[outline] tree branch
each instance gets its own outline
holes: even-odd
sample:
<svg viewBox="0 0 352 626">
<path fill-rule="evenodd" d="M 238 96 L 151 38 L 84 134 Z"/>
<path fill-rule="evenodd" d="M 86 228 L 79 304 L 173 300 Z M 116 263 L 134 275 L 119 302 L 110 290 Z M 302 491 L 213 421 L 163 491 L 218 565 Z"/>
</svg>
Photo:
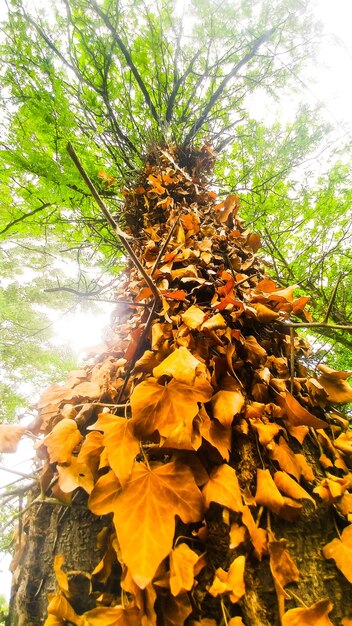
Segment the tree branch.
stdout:
<svg viewBox="0 0 352 626">
<path fill-rule="evenodd" d="M 139 87 L 144 97 L 146 103 L 149 108 L 152 115 L 156 122 L 160 125 L 160 119 L 155 108 L 144 82 L 137 68 L 134 63 L 130 53 L 111 22 L 108 17 L 100 8 L 94 0 L 89 0 L 89 3 L 100 17 L 112 34 L 126 61 L 128 66 L 133 74 Z"/>
<path fill-rule="evenodd" d="M 7 225 L 4 229 L 0 231 L 0 235 L 4 234 L 6 232 L 15 225 L 21 222 L 39 212 L 45 209 L 50 206 L 51 206 L 51 203 L 46 203 L 30 212 L 25 214 L 9 223 Z"/>
<path fill-rule="evenodd" d="M 219 86 L 210 99 L 199 119 L 193 124 L 184 141 L 184 146 L 187 146 L 205 122 L 209 113 L 221 96 L 228 82 L 237 75 L 241 68 L 249 62 L 255 55 L 260 46 L 266 41 L 268 41 L 272 35 L 276 31 L 276 27 L 273 28 L 265 32 L 253 42 L 251 49 L 235 66 L 228 75 L 224 77 Z"/>
</svg>

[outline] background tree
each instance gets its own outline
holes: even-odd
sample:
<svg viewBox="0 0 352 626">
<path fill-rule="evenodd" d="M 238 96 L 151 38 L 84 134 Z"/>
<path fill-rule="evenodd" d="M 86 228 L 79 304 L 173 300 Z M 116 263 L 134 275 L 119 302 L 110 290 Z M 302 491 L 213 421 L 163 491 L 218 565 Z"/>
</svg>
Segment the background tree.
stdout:
<svg viewBox="0 0 352 626">
<path fill-rule="evenodd" d="M 98 267 L 116 266 L 122 250 L 90 196 L 65 150 L 70 138 L 84 157 L 84 166 L 97 184 L 119 225 L 137 234 L 138 216 L 133 213 L 137 205 L 123 203 L 123 197 L 141 185 L 140 170 L 147 157 L 162 160 L 155 147 L 175 143 L 182 147 L 175 155 L 177 165 L 193 176 L 200 167 L 194 144 L 206 137 L 224 156 L 218 166 L 221 188 L 239 189 L 248 220 L 262 226 L 273 258 L 273 269 L 282 285 L 311 279 L 313 293 L 325 315 L 324 297 L 330 302 L 319 260 L 329 256 L 334 248 L 340 250 L 342 259 L 347 249 L 348 233 L 342 207 L 348 203 L 347 186 L 337 174 L 339 166 L 318 184 L 315 195 L 297 185 L 297 168 L 309 151 L 313 154 L 325 129 L 311 127 L 307 111 L 301 111 L 299 127 L 265 129 L 248 118 L 245 111 L 246 97 L 260 85 L 274 92 L 288 82 L 308 53 L 316 33 L 298 3 L 241 3 L 224 5 L 193 3 L 191 21 L 188 15 L 176 14 L 171 2 L 157 9 L 144 3 L 99 4 L 92 2 L 57 5 L 52 15 L 32 15 L 20 2 L 12 4 L 3 54 L 7 68 L 4 77 L 5 97 L 10 99 L 9 117 L 2 154 L 6 187 L 11 189 L 11 200 L 7 197 L 3 235 L 16 228 L 16 241 L 35 235 L 51 243 L 63 238 L 86 259 L 83 251 L 95 247 Z M 104 520 L 94 520 L 79 506 L 50 513 L 47 502 L 29 522 L 29 543 L 22 558 L 35 561 L 44 532 L 53 540 L 46 557 L 51 567 L 36 573 L 36 589 L 29 590 L 27 579 L 16 599 L 18 612 L 37 623 L 43 616 L 46 590 L 53 587 L 50 551 L 64 551 L 69 537 L 77 536 L 76 557 L 79 569 L 92 571 L 96 530 Z M 297 255 L 302 250 L 298 234 L 294 248 L 278 245 L 279 235 L 296 227 L 297 214 L 302 224 L 333 198 L 339 211 L 339 218 L 323 210 L 325 226 L 335 224 L 329 240 L 322 236 L 306 246 L 305 255 L 313 253 L 312 267 L 308 277 L 301 276 L 308 263 Z M 331 302 L 341 313 L 338 323 L 348 320 L 349 304 L 341 289 Z M 51 623 L 61 623 L 66 616 L 63 608 L 51 612 Z M 66 584 L 58 560 L 55 568 L 62 592 Z M 334 519 L 328 515 L 322 532 L 332 533 Z M 223 602 L 216 601 L 208 615 L 217 617 Z M 311 609 L 326 616 L 330 605 L 325 603 Z M 253 621 L 255 610 L 247 604 L 243 614 Z M 246 473 L 232 457 L 243 483 Z M 47 414 L 44 429 L 50 430 L 54 424 Z M 86 551 L 81 549 L 79 534 L 85 534 Z M 230 555 L 217 563 L 228 569 Z M 137 253 L 144 259 L 145 251 L 136 241 Z M 142 433 L 142 452 L 146 454 L 146 433 Z M 89 605 L 75 606 L 77 613 L 89 610 Z M 342 575 L 336 584 L 340 591 L 345 587 Z M 329 273 L 335 288 L 338 271 Z M 91 391 L 78 397 L 92 400 Z M 164 610 L 159 608 L 159 619 L 166 619 Z M 321 405 L 311 402 L 320 416 Z M 258 402 L 261 395 L 252 395 L 250 400 Z M 224 289 L 229 279 L 220 277 Z M 49 460 L 66 465 L 52 455 Z M 121 196 L 120 184 L 128 185 Z M 149 189 L 156 198 L 158 188 Z M 66 613 L 68 620 L 80 619 Z M 258 318 L 260 325 L 271 321 Z M 271 615 L 276 615 L 271 598 Z M 76 462 L 69 455 L 69 467 Z M 310 520 L 311 527 L 317 520 L 314 515 Z M 244 340 L 252 336 L 246 329 Z M 257 612 L 263 622 L 265 613 Z M 278 141 L 286 131 L 286 140 Z M 283 533 L 282 520 L 277 527 Z M 127 382 L 130 371 L 123 373 Z"/>
</svg>

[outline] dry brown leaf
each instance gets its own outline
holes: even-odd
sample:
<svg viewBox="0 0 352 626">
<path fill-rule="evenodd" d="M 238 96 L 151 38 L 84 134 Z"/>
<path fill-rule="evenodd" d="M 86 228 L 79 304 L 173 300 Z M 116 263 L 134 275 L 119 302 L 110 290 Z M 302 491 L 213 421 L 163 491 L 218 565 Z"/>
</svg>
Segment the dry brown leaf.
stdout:
<svg viewBox="0 0 352 626">
<path fill-rule="evenodd" d="M 299 578 L 299 572 L 287 549 L 287 541 L 283 539 L 278 540 L 274 539 L 269 541 L 268 546 L 270 558 L 270 569 L 274 580 L 277 593 L 284 596 L 285 598 L 289 598 L 283 588 L 288 584 L 294 582 L 298 582 Z"/>
<path fill-rule="evenodd" d="M 185 621 L 192 611 L 192 606 L 187 594 L 181 594 L 176 598 L 168 594 L 163 594 L 160 598 L 160 613 L 163 617 L 163 626 L 184 626 Z"/>
<path fill-rule="evenodd" d="M 174 351 L 156 367 L 153 370 L 153 376 L 158 379 L 165 375 L 173 377 L 177 381 L 186 385 L 193 385 L 197 371 L 205 370 L 205 366 L 197 359 L 193 355 L 187 348 L 182 346 Z"/>
<path fill-rule="evenodd" d="M 258 342 L 254 336 L 247 336 L 244 341 L 244 346 L 247 354 L 246 359 L 249 362 L 255 367 L 257 367 L 266 360 L 267 355 L 266 351 Z"/>
<path fill-rule="evenodd" d="M 269 422 L 265 423 L 259 419 L 250 419 L 250 423 L 252 428 L 258 433 L 259 441 L 263 446 L 267 446 L 279 432 L 283 430 L 281 426 L 280 426 L 275 423 Z"/>
<path fill-rule="evenodd" d="M 280 436 L 278 444 L 273 441 L 267 445 L 267 449 L 269 453 L 271 459 L 277 461 L 281 469 L 285 471 L 295 477 L 299 482 L 301 474 L 300 466 L 295 455 L 284 438 Z"/>
<path fill-rule="evenodd" d="M 252 306 L 255 310 L 257 315 L 257 319 L 262 323 L 269 323 L 274 320 L 279 316 L 279 314 L 268 307 L 261 303 L 251 303 L 251 308 Z"/>
<path fill-rule="evenodd" d="M 235 391 L 220 390 L 212 397 L 211 402 L 214 417 L 225 427 L 230 427 L 234 418 L 242 409 L 245 402 L 245 398 L 241 392 L 237 390 Z"/>
<path fill-rule="evenodd" d="M 170 587 L 171 593 L 175 596 L 185 592 L 190 591 L 194 583 L 194 567 L 200 556 L 188 547 L 187 543 L 179 543 L 171 552 L 169 556 L 170 562 Z"/>
<path fill-rule="evenodd" d="M 337 371 L 331 368 L 324 364 L 319 364 L 317 368 L 322 374 L 325 377 L 329 378 L 333 380 L 345 380 L 350 377 L 352 376 L 352 372 L 350 371 Z"/>
<path fill-rule="evenodd" d="M 236 473 L 233 468 L 226 464 L 222 464 L 212 470 L 208 481 L 202 491 L 206 507 L 209 508 L 211 501 L 216 502 L 234 511 L 239 512 L 242 510 L 243 506 L 241 494 Z"/>
<path fill-rule="evenodd" d="M 300 514 L 302 506 L 295 501 L 287 497 L 282 496 L 275 484 L 272 478 L 269 470 L 257 469 L 257 488 L 255 498 L 256 503 L 265 506 L 274 513 L 290 521 L 296 519 Z"/>
<path fill-rule="evenodd" d="M 195 522 L 202 520 L 203 509 L 202 498 L 191 471 L 187 466 L 174 461 L 151 470 L 146 467 L 144 463 L 135 464 L 131 477 L 127 484 L 117 497 L 114 504 L 114 522 L 122 554 L 123 559 L 139 587 L 143 590 L 152 579 L 160 563 L 171 552 L 175 526 L 175 515 L 179 516 L 184 523 Z M 93 512 L 100 508 L 95 506 Z"/>
<path fill-rule="evenodd" d="M 214 447 L 216 448 L 224 460 L 229 461 L 229 452 L 231 448 L 231 441 L 232 433 L 231 428 L 225 428 L 215 420 L 211 420 L 203 407 L 202 407 L 197 416 L 194 423 L 198 425 L 200 435 Z"/>
<path fill-rule="evenodd" d="M 303 425 L 315 428 L 327 428 L 328 424 L 308 411 L 287 391 L 284 396 L 277 395 L 277 402 L 283 409 L 288 418 L 290 424 L 294 426 L 301 426 Z"/>
<path fill-rule="evenodd" d="M 131 396 L 132 422 L 135 426 L 135 432 L 142 436 L 148 436 L 157 430 L 164 437 L 170 436 L 180 422 L 190 423 L 198 412 L 198 402 L 208 402 L 212 395 L 212 386 L 205 380 L 197 378 L 193 386 L 185 385 L 174 379 L 165 385 L 161 385 L 153 378 L 149 378 L 136 386 Z"/>
<path fill-rule="evenodd" d="M 334 626 L 328 616 L 334 606 L 329 599 L 323 599 L 313 604 L 307 608 L 301 608 L 291 609 L 284 614 L 282 620 L 282 626 Z"/>
<path fill-rule="evenodd" d="M 336 565 L 351 584 L 352 582 L 352 572 L 351 568 L 352 556 L 352 524 L 343 530 L 341 534 L 341 538 L 335 538 L 323 548 L 323 554 L 326 559 L 334 559 Z"/>
<path fill-rule="evenodd" d="M 41 445 L 45 445 L 51 462 L 57 462 L 63 464 L 69 464 L 71 460 L 72 452 L 76 448 L 83 438 L 83 437 L 78 429 L 75 420 L 65 418 L 56 424 L 50 434 L 45 437 Z"/>
<path fill-rule="evenodd" d="M 306 481 L 310 482 L 315 480 L 315 476 L 311 467 L 308 463 L 304 455 L 297 453 L 299 454 L 295 454 L 298 464 L 300 468 L 301 474 Z"/>
<path fill-rule="evenodd" d="M 140 451 L 140 446 L 139 439 L 135 438 L 133 427 L 131 420 L 105 413 L 99 415 L 98 420 L 91 428 L 95 428 L 103 431 L 103 440 L 106 450 L 109 464 L 115 473 L 122 486 L 126 483 L 131 473 L 135 457 Z"/>
<path fill-rule="evenodd" d="M 352 402 L 352 387 L 347 381 L 342 378 L 325 375 L 318 378 L 318 382 L 321 384 L 328 396 L 328 401 L 334 403 L 345 403 Z M 334 372 L 337 374 L 344 374 L 344 372 Z"/>
<path fill-rule="evenodd" d="M 280 492 L 294 499 L 307 499 L 311 501 L 316 508 L 316 504 L 313 498 L 290 476 L 286 472 L 280 471 L 276 471 L 273 477 L 274 481 Z"/>
<path fill-rule="evenodd" d="M 219 313 L 218 313 L 208 319 L 204 322 L 203 323 L 200 329 L 201 331 L 205 330 L 212 331 L 210 330 L 224 329 L 228 326 L 223 316 Z"/>
<path fill-rule="evenodd" d="M 10 424 L 0 424 L 0 453 L 12 453 L 16 452 L 18 444 L 24 433 L 26 429 L 23 427 Z"/>
<path fill-rule="evenodd" d="M 244 575 L 245 563 L 245 557 L 241 555 L 234 560 L 227 572 L 221 568 L 216 569 L 214 580 L 208 591 L 212 596 L 216 597 L 225 593 L 228 593 L 231 601 L 235 604 L 245 593 Z"/>
<path fill-rule="evenodd" d="M 85 381 L 75 386 L 72 390 L 74 397 L 79 397 L 91 399 L 95 399 L 99 398 L 101 394 L 101 390 L 99 384 L 93 382 Z"/>
<path fill-rule="evenodd" d="M 334 442 L 334 446 L 342 452 L 346 454 L 351 455 L 352 453 L 352 429 L 351 429 L 346 432 L 340 434 Z"/>
<path fill-rule="evenodd" d="M 41 395 L 37 404 L 38 409 L 41 409 L 51 404 L 58 404 L 64 401 L 70 401 L 75 395 L 72 389 L 58 384 L 54 384 L 45 389 Z"/>
</svg>

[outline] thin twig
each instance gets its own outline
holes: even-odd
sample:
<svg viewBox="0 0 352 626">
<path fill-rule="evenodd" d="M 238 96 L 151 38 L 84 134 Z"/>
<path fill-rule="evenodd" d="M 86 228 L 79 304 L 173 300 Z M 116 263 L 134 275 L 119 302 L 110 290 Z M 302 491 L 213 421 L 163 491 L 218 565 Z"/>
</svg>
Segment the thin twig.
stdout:
<svg viewBox="0 0 352 626">
<path fill-rule="evenodd" d="M 139 260 L 128 240 L 130 236 L 123 232 L 115 221 L 99 194 L 84 168 L 72 144 L 69 142 L 67 145 L 67 151 L 99 207 L 102 211 L 109 224 L 113 229 L 115 233 L 120 239 L 135 266 L 139 270 L 153 294 L 155 298 L 159 303 L 160 299 L 160 295 L 157 287 Z"/>
<path fill-rule="evenodd" d="M 39 480 L 37 477 L 32 474 L 26 474 L 17 470 L 15 470 L 8 468 L 4 466 L 0 466 L 0 470 L 16 475 L 23 477 L 21 478 L 26 478 L 34 480 Z"/>
<path fill-rule="evenodd" d="M 338 277 L 336 284 L 332 293 L 330 299 L 326 313 L 324 320 L 324 323 L 327 323 L 330 314 L 336 297 L 339 284 L 341 280 L 343 274 L 341 272 Z"/>
<path fill-rule="evenodd" d="M 154 273 L 155 272 L 157 268 L 161 258 L 163 255 L 177 225 L 179 221 L 179 217 L 178 216 L 171 228 L 165 241 L 161 248 L 157 257 L 154 264 L 150 275 L 153 277 Z"/>
<path fill-rule="evenodd" d="M 289 328 L 321 328 L 336 329 L 352 331 L 352 325 L 331 324 L 324 322 L 299 323 L 288 322 L 284 321 L 283 325 Z"/>
<path fill-rule="evenodd" d="M 290 393 L 293 394 L 294 378 L 295 371 L 294 350 L 294 330 L 291 326 L 290 331 Z"/>
</svg>

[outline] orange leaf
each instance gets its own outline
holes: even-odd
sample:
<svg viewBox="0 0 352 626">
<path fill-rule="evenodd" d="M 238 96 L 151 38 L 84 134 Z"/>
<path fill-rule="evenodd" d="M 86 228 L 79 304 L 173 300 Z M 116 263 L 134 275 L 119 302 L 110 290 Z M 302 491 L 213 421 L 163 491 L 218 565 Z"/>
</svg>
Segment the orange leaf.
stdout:
<svg viewBox="0 0 352 626">
<path fill-rule="evenodd" d="M 258 367 L 260 363 L 264 362 L 267 356 L 265 349 L 259 344 L 254 336 L 249 336 L 244 340 L 244 344 L 247 355 L 246 360 L 251 363 L 254 367 Z"/>
<path fill-rule="evenodd" d="M 201 328 L 202 332 L 204 330 L 210 330 L 225 329 L 227 326 L 226 322 L 223 316 L 219 313 L 218 313 L 208 319 L 202 324 Z"/>
<path fill-rule="evenodd" d="M 274 482 L 268 469 L 267 470 L 257 469 L 257 488 L 255 496 L 255 500 L 257 504 L 265 506 L 274 513 L 286 519 L 291 520 L 296 519 L 300 513 L 301 505 L 292 500 L 281 495 Z"/>
<path fill-rule="evenodd" d="M 187 385 L 193 385 L 197 371 L 204 370 L 204 364 L 194 357 L 186 347 L 182 346 L 175 350 L 156 367 L 153 370 L 153 376 L 158 379 L 165 375 L 171 376 L 176 380 Z"/>
<path fill-rule="evenodd" d="M 257 319 L 262 323 L 269 323 L 274 320 L 279 316 L 279 314 L 263 304 L 259 303 L 255 303 L 250 305 L 256 310 L 257 315 Z"/>
<path fill-rule="evenodd" d="M 184 385 L 173 378 L 167 385 L 161 385 L 153 378 L 149 378 L 136 386 L 131 396 L 132 420 L 138 432 L 147 437 L 157 429 L 162 436 L 168 437 L 182 420 L 187 423 L 191 422 L 198 412 L 198 402 L 206 402 L 210 400 L 212 393 L 212 387 L 208 382 L 197 378 L 193 386 Z"/>
<path fill-rule="evenodd" d="M 106 450 L 109 464 L 115 473 L 122 487 L 126 483 L 131 473 L 135 457 L 140 451 L 139 440 L 134 436 L 133 425 L 130 420 L 120 417 L 104 413 L 106 414 L 100 414 L 97 422 L 93 426 L 95 429 L 104 431 L 103 440 Z"/>
<path fill-rule="evenodd" d="M 269 452 L 270 458 L 278 462 L 280 468 L 295 477 L 299 481 L 301 473 L 300 466 L 298 461 L 295 455 L 283 437 L 279 437 L 279 443 L 277 444 L 273 441 L 267 445 L 267 449 Z"/>
<path fill-rule="evenodd" d="M 208 589 L 209 593 L 215 597 L 225 593 L 229 593 L 230 600 L 235 604 L 245 593 L 244 577 L 245 561 L 245 557 L 241 555 L 234 560 L 227 572 L 220 568 L 216 570 L 213 582 L 210 588 Z"/>
<path fill-rule="evenodd" d="M 296 566 L 292 560 L 286 548 L 288 543 L 284 538 L 279 540 L 273 540 L 269 541 L 268 546 L 270 558 L 270 567 L 277 591 L 277 593 L 282 595 L 286 598 L 290 598 L 283 589 L 286 585 L 292 582 L 298 582 L 299 578 L 299 572 Z"/>
<path fill-rule="evenodd" d="M 198 425 L 199 431 L 202 437 L 218 450 L 223 459 L 228 461 L 229 457 L 229 452 L 231 448 L 231 439 L 232 433 L 230 428 L 225 428 L 215 420 L 210 419 L 203 407 L 202 407 L 198 414 L 196 421 Z"/>
<path fill-rule="evenodd" d="M 335 403 L 345 403 L 352 402 L 352 388 L 346 380 L 324 376 L 318 377 L 318 382 L 321 384 L 325 391 L 328 395 L 328 401 Z"/>
<path fill-rule="evenodd" d="M 0 424 L 0 453 L 12 453 L 16 452 L 18 444 L 24 433 L 26 429 L 20 426 L 7 424 Z"/>
<path fill-rule="evenodd" d="M 83 437 L 78 429 L 75 421 L 71 419 L 65 418 L 56 424 L 51 433 L 44 438 L 43 443 L 47 448 L 50 460 L 50 462 L 56 462 L 64 464 L 71 461 L 72 452 L 83 438 Z"/>
<path fill-rule="evenodd" d="M 308 499 L 313 503 L 316 508 L 316 504 L 313 498 L 290 476 L 286 472 L 278 471 L 273 475 L 274 481 L 280 492 L 295 499 Z"/>
<path fill-rule="evenodd" d="M 267 532 L 265 529 L 257 527 L 250 510 L 248 506 L 244 506 L 242 512 L 242 522 L 246 527 L 250 536 L 251 541 L 254 548 L 255 554 L 258 559 L 261 560 L 262 556 L 267 553 L 267 542 L 268 544 Z"/>
<path fill-rule="evenodd" d="M 282 427 L 279 426 L 275 423 L 264 423 L 260 420 L 251 419 L 250 422 L 252 428 L 257 431 L 260 443 L 264 446 L 268 445 L 279 432 L 282 431 Z"/>
<path fill-rule="evenodd" d="M 288 418 L 289 422 L 294 426 L 299 426 L 303 425 L 315 428 L 327 428 L 327 423 L 313 415 L 306 409 L 287 391 L 285 396 L 277 395 L 277 402 L 283 409 Z"/>
<path fill-rule="evenodd" d="M 209 508 L 211 501 L 216 502 L 234 511 L 239 512 L 241 511 L 243 507 L 241 494 L 236 473 L 233 468 L 226 464 L 222 464 L 212 470 L 208 481 L 202 491 L 206 507 Z"/>
<path fill-rule="evenodd" d="M 60 554 L 56 554 L 54 558 L 54 562 L 53 567 L 56 579 L 59 587 L 61 591 L 65 593 L 69 593 L 69 584 L 68 579 L 66 573 L 62 571 L 62 566 L 65 560 L 64 556 Z"/>
<path fill-rule="evenodd" d="M 151 470 L 146 467 L 144 463 L 135 464 L 130 480 L 125 487 L 119 494 L 114 504 L 114 521 L 123 559 L 139 587 L 143 589 L 152 579 L 160 563 L 170 553 L 175 529 L 175 515 L 179 516 L 184 523 L 201 521 L 203 512 L 202 498 L 191 471 L 188 467 L 174 461 Z"/>
<path fill-rule="evenodd" d="M 221 390 L 212 397 L 211 402 L 214 417 L 219 420 L 224 427 L 230 427 L 235 416 L 240 412 L 243 407 L 245 402 L 245 398 L 241 392 L 236 390 L 236 391 Z"/>
<path fill-rule="evenodd" d="M 190 234 L 194 234 L 198 233 L 200 229 L 199 224 L 199 218 L 193 213 L 189 213 L 191 214 L 184 214 L 180 216 L 180 219 L 184 227 L 188 232 Z"/>
<path fill-rule="evenodd" d="M 82 622 L 82 626 L 140 626 L 141 622 L 138 607 L 129 607 L 125 608 L 121 606 L 115 606 L 113 607 L 97 607 L 83 614 L 82 618 L 86 621 Z"/>
<path fill-rule="evenodd" d="M 185 291 L 181 290 L 160 290 L 160 293 L 167 299 L 171 299 L 181 301 L 185 300 L 187 294 Z"/>
<path fill-rule="evenodd" d="M 340 539 L 335 538 L 323 548 L 323 554 L 326 559 L 334 559 L 336 565 L 351 584 L 352 582 L 352 572 L 351 568 L 352 554 L 352 524 L 342 531 Z"/>
<path fill-rule="evenodd" d="M 59 476 L 59 486 L 62 492 L 69 493 L 80 487 L 84 489 L 89 495 L 94 487 L 94 478 L 91 469 L 84 463 L 80 462 L 77 457 L 71 456 L 70 465 L 57 465 L 57 469 Z"/>
<path fill-rule="evenodd" d="M 111 470 L 99 478 L 95 485 L 93 490 L 90 495 L 88 502 L 88 508 L 97 515 L 104 515 L 113 512 L 115 507 L 115 504 L 121 490 L 121 486 L 114 472 Z"/>
<path fill-rule="evenodd" d="M 334 442 L 334 446 L 338 449 L 344 453 L 351 455 L 352 453 L 352 430 L 348 430 L 348 431 L 340 434 Z"/>
<path fill-rule="evenodd" d="M 61 623 L 48 619 L 52 616 L 62 619 L 62 625 L 66 620 L 77 626 L 85 626 L 84 619 L 82 616 L 78 616 L 64 596 L 60 594 L 53 594 L 49 596 L 50 601 L 47 609 L 49 614 L 48 618 L 44 624 L 44 626 L 53 626 Z"/>
<path fill-rule="evenodd" d="M 170 552 L 170 585 L 171 593 L 176 596 L 187 591 L 190 591 L 194 582 L 194 567 L 200 557 L 192 550 L 189 547 L 186 543 L 182 543 Z"/>
<path fill-rule="evenodd" d="M 99 398 L 101 394 L 101 390 L 99 384 L 92 382 L 87 381 L 79 384 L 75 386 L 72 390 L 74 396 L 82 397 L 90 399 L 94 399 Z"/>
<path fill-rule="evenodd" d="M 307 608 L 298 608 L 289 610 L 283 615 L 282 622 L 282 626 L 334 626 L 327 614 L 333 609 L 333 605 L 329 599 L 323 599 L 313 604 Z"/>
<path fill-rule="evenodd" d="M 97 177 L 101 179 L 102 179 L 105 187 L 107 188 L 113 185 L 117 182 L 115 178 L 104 170 L 102 169 L 98 172 Z"/>
</svg>

